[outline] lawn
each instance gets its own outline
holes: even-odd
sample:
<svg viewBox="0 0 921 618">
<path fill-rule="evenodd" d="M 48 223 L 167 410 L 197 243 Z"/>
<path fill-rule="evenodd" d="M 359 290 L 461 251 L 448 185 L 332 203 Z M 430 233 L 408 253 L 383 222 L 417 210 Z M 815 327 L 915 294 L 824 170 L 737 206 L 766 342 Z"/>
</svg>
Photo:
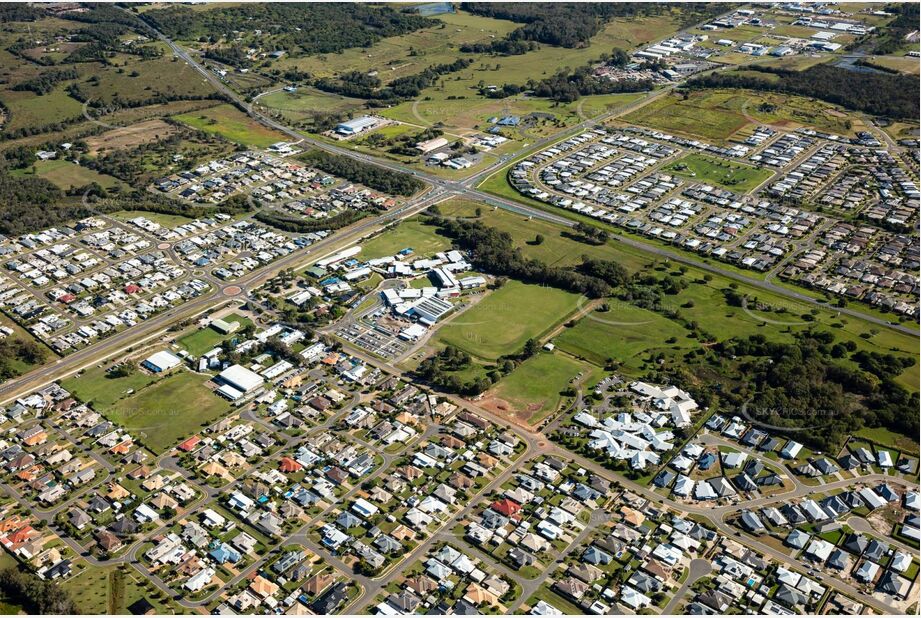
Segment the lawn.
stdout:
<svg viewBox="0 0 921 618">
<path fill-rule="evenodd" d="M 438 331 L 436 336 L 439 343 L 458 347 L 479 358 L 493 360 L 503 355 L 518 352 L 529 338 L 538 338 L 550 330 L 578 308 L 579 295 L 552 288 L 526 284 L 511 280 L 498 290 L 490 293 L 474 306 L 455 317 Z"/>
<path fill-rule="evenodd" d="M 142 217 L 166 227 L 173 228 L 188 223 L 194 219 L 179 215 L 175 215 L 142 211 L 118 211 L 111 214 L 112 217 L 121 221 L 127 221 L 138 217 Z"/>
<path fill-rule="evenodd" d="M 587 370 L 586 365 L 563 354 L 542 352 L 519 365 L 513 372 L 506 376 L 484 396 L 490 401 L 491 406 L 499 407 L 504 411 L 521 415 L 525 421 L 535 424 L 558 409 L 562 398 L 561 392 L 568 387 L 572 380 Z"/>
<path fill-rule="evenodd" d="M 210 377 L 181 370 L 151 384 L 131 395 L 114 403 L 110 408 L 99 410 L 110 420 L 123 427 L 152 451 L 158 454 L 164 452 L 181 440 L 194 434 L 202 426 L 213 422 L 231 410 L 231 405 L 205 385 Z"/>
<path fill-rule="evenodd" d="M 14 171 L 12 175 L 25 176 L 35 176 L 47 179 L 62 189 L 67 190 L 76 187 L 83 187 L 92 183 L 96 183 L 107 189 L 123 184 L 116 178 L 76 164 L 70 161 L 59 159 L 58 160 L 38 161 L 32 166 Z"/>
<path fill-rule="evenodd" d="M 360 259 L 365 260 L 373 258 L 390 256 L 404 249 L 409 248 L 413 250 L 412 257 L 422 257 L 451 248 L 451 240 L 437 234 L 435 227 L 423 224 L 419 219 L 410 219 L 402 222 L 395 227 L 388 229 L 379 235 L 361 244 Z"/>
<path fill-rule="evenodd" d="M 257 147 L 264 148 L 281 141 L 292 141 L 289 136 L 261 125 L 230 104 L 223 104 L 211 108 L 194 112 L 173 116 L 173 118 L 196 129 L 217 134 L 231 141 L 250 147 Z"/>
<path fill-rule="evenodd" d="M 171 600 L 164 601 L 157 598 L 159 591 L 152 584 L 141 579 L 139 574 L 125 567 L 121 577 L 113 577 L 113 573 L 120 567 L 103 567 L 87 566 L 82 572 L 62 584 L 63 589 L 71 595 L 81 613 L 98 615 L 110 613 L 127 614 L 127 607 L 144 597 L 154 606 L 156 614 L 169 614 L 180 613 Z"/>
<path fill-rule="evenodd" d="M 562 350 L 603 367 L 608 358 L 614 358 L 639 374 L 645 358 L 659 351 L 677 346 L 685 350 L 699 346 L 696 341 L 686 339 L 687 331 L 679 324 L 658 313 L 615 301 L 607 312 L 595 311 L 580 320 L 574 327 L 565 329 L 553 341 Z M 674 344 L 665 343 L 672 338 L 677 339 Z"/>
<path fill-rule="evenodd" d="M 664 171 L 705 183 L 712 184 L 743 194 L 748 193 L 772 176 L 772 172 L 766 169 L 762 169 L 696 153 L 692 153 L 665 167 Z"/>
<path fill-rule="evenodd" d="M 198 330 L 177 340 L 177 343 L 187 350 L 190 354 L 197 357 L 219 345 L 224 341 L 235 336 L 233 333 L 225 335 L 221 333 L 209 326 Z M 232 313 L 221 319 L 227 322 L 240 322 L 241 328 L 252 323 L 249 319 L 236 313 Z"/>
</svg>

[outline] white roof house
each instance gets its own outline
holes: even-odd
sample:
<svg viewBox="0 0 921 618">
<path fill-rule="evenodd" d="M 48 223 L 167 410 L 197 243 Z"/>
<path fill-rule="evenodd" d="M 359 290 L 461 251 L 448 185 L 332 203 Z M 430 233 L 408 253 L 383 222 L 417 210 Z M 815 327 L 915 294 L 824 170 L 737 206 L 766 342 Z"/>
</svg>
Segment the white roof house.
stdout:
<svg viewBox="0 0 921 618">
<path fill-rule="evenodd" d="M 802 448 L 802 445 L 796 441 L 790 440 L 784 447 L 780 453 L 782 457 L 789 459 L 794 459 L 798 454 Z"/>
</svg>

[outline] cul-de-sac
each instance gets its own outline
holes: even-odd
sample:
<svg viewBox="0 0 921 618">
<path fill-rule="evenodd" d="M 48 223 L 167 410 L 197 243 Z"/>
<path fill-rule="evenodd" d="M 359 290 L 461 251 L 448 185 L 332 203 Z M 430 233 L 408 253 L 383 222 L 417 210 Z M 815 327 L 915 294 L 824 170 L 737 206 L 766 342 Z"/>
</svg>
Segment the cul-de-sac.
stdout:
<svg viewBox="0 0 921 618">
<path fill-rule="evenodd" d="M 919 161 L 919 4 L 912 2 L 52 2 L 0 4 L 0 614 L 501 615 L 917 615 L 921 593 L 921 491 L 919 487 Z"/>
</svg>

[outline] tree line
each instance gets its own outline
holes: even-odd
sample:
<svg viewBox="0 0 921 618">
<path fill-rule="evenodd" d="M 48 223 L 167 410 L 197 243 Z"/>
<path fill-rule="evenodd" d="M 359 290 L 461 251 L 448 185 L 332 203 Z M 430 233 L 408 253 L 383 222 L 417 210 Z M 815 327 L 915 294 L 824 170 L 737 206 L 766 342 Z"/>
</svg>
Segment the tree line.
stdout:
<svg viewBox="0 0 921 618">
<path fill-rule="evenodd" d="M 538 260 L 525 258 L 508 233 L 486 226 L 479 222 L 430 216 L 425 219 L 428 224 L 437 226 L 439 233 L 452 239 L 455 245 L 469 253 L 473 265 L 476 269 L 493 275 L 510 277 L 524 282 L 545 285 L 595 298 L 602 298 L 609 294 L 612 286 L 621 285 L 627 278 L 626 271 L 617 265 L 601 267 L 599 261 L 583 259 L 583 263 L 575 268 L 552 267 Z"/>
<path fill-rule="evenodd" d="M 893 118 L 917 119 L 919 115 L 919 76 L 902 74 L 898 75 L 858 72 L 825 64 L 819 64 L 802 71 L 785 70 L 764 65 L 748 65 L 744 75 L 735 71 L 711 74 L 694 78 L 686 82 L 686 87 L 692 89 L 721 88 L 735 88 L 786 93 L 816 98 L 855 110 Z M 753 72 L 765 73 L 765 79 L 750 74 Z M 769 81 L 770 76 L 776 76 L 777 80 Z"/>
<path fill-rule="evenodd" d="M 424 89 L 434 84 L 440 76 L 465 69 L 472 63 L 472 59 L 460 58 L 451 63 L 433 65 L 416 74 L 398 78 L 383 86 L 380 78 L 363 71 L 350 71 L 337 77 L 326 77 L 315 80 L 312 84 L 319 90 L 356 98 L 393 102 L 418 97 Z"/>
<path fill-rule="evenodd" d="M 34 77 L 19 83 L 13 87 L 13 90 L 20 91 L 30 91 L 40 96 L 50 93 L 58 83 L 79 78 L 76 69 L 70 68 L 68 69 L 54 69 L 45 71 Z"/>
<path fill-rule="evenodd" d="M 317 150 L 312 150 L 301 156 L 301 160 L 313 167 L 334 175 L 385 193 L 409 197 L 424 187 L 423 182 L 410 175 L 360 161 L 344 155 L 339 155 Z"/>
<path fill-rule="evenodd" d="M 592 37 L 601 31 L 608 22 L 615 18 L 640 18 L 675 12 L 680 25 L 690 25 L 727 11 L 731 5 L 720 3 L 683 3 L 677 6 L 672 6 L 665 3 L 639 3 L 635 2 L 615 3 L 590 2 L 586 3 L 561 2 L 548 3 L 544 2 L 526 3 L 500 2 L 491 3 L 473 2 L 463 2 L 460 8 L 473 14 L 525 24 L 509 34 L 507 40 L 534 41 L 569 48 L 586 46 Z"/>
<path fill-rule="evenodd" d="M 591 67 L 586 65 L 571 71 L 566 68 L 559 71 L 552 76 L 536 82 L 529 83 L 529 87 L 533 90 L 534 96 L 551 99 L 561 102 L 570 102 L 578 100 L 582 96 L 605 94 L 640 92 L 653 90 L 654 84 L 651 80 L 614 80 L 599 78 L 594 75 Z"/>
<path fill-rule="evenodd" d="M 371 214 L 366 210 L 359 210 L 349 209 L 330 217 L 315 219 L 303 219 L 284 215 L 280 213 L 261 210 L 255 214 L 254 219 L 281 230 L 296 233 L 307 233 L 325 230 L 336 230 L 352 224 Z"/>
<path fill-rule="evenodd" d="M 80 613 L 79 609 L 68 593 L 55 582 L 43 580 L 36 575 L 22 571 L 15 567 L 9 567 L 0 571 L 0 589 L 6 595 L 22 605 L 30 614 L 55 615 Z"/>
</svg>

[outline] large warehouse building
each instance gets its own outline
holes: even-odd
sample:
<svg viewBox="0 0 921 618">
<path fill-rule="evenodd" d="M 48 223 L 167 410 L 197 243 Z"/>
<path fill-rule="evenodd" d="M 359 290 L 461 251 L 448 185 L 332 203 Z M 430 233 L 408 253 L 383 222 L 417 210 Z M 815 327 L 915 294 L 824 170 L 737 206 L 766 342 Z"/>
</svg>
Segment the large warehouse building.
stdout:
<svg viewBox="0 0 921 618">
<path fill-rule="evenodd" d="M 155 373 L 165 372 L 181 364 L 181 359 L 169 352 L 164 350 L 153 354 L 142 362 L 142 366 Z"/>
<path fill-rule="evenodd" d="M 342 135 L 347 136 L 356 135 L 377 125 L 377 120 L 369 115 L 356 118 L 341 123 L 336 126 L 336 132 Z"/>
<path fill-rule="evenodd" d="M 264 380 L 261 376 L 250 370 L 240 365 L 234 365 L 229 367 L 216 376 L 213 380 L 220 386 L 217 392 L 232 401 L 238 399 L 247 393 L 254 391 L 263 385 Z"/>
</svg>

